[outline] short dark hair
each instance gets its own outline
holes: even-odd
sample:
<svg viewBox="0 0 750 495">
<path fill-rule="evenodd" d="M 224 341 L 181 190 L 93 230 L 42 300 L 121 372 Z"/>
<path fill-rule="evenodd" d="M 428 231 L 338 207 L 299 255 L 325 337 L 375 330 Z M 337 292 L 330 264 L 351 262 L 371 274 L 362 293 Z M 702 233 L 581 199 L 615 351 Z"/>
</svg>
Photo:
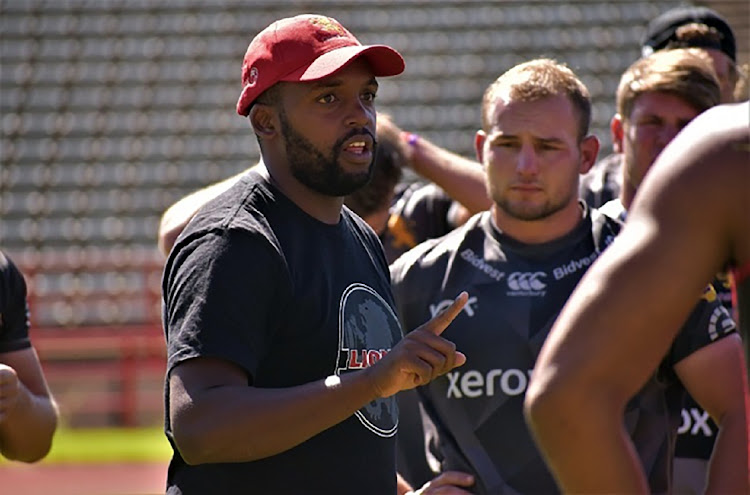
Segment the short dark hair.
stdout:
<svg viewBox="0 0 750 495">
<path fill-rule="evenodd" d="M 250 109 L 256 104 L 263 104 L 273 106 L 277 104 L 280 100 L 280 82 L 267 89 L 257 97 L 253 103 L 251 104 Z"/>
</svg>

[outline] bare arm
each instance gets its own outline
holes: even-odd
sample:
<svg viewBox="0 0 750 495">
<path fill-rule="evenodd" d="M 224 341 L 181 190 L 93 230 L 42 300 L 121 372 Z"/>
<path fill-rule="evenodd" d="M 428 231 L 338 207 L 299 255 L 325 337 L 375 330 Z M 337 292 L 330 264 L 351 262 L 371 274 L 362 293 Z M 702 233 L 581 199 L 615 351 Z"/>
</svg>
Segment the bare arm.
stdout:
<svg viewBox="0 0 750 495">
<path fill-rule="evenodd" d="M 480 163 L 463 157 L 438 146 L 424 138 L 406 132 L 402 130 L 386 116 L 379 116 L 378 121 L 379 132 L 387 132 L 399 135 L 403 146 L 403 152 L 410 166 L 415 173 L 441 187 L 449 196 L 463 205 L 472 214 L 488 209 L 492 204 L 487 194 L 485 174 Z"/>
<path fill-rule="evenodd" d="M 447 194 L 467 208 L 472 214 L 477 212 L 486 210 L 492 205 L 486 190 L 484 170 L 478 162 L 468 159 L 442 148 L 419 136 L 411 147 L 410 162 L 412 168 L 415 172 L 433 182 L 445 190 Z"/>
<path fill-rule="evenodd" d="M 57 425 L 58 413 L 56 405 L 51 396 L 35 351 L 32 347 L 26 349 L 0 354 L 0 452 L 9 459 L 27 462 L 34 462 L 43 458 L 50 450 L 53 436 Z"/>
<path fill-rule="evenodd" d="M 613 492 L 644 492 L 648 490 L 637 456 L 623 427 L 622 418 L 625 404 L 638 390 L 657 366 L 700 293 L 699 284 L 690 289 L 690 281 L 683 280 L 681 268 L 686 266 L 685 248 L 689 238 L 661 235 L 657 225 L 640 225 L 631 217 L 623 232 L 586 274 L 568 301 L 553 328 L 540 354 L 526 398 L 527 414 L 538 441 L 563 490 L 574 492 L 606 491 Z M 665 281 L 673 280 L 679 272 L 680 283 L 669 284 L 669 290 L 664 290 Z M 705 235 L 704 242 L 716 242 Z M 704 280 L 710 279 L 710 269 Z"/>
<path fill-rule="evenodd" d="M 747 125 L 721 135 L 707 132 L 704 121 L 699 128 L 688 126 L 662 154 L 640 188 L 624 231 L 585 275 L 563 309 L 542 350 L 525 400 L 526 414 L 537 441 L 562 489 L 571 492 L 642 492 L 648 490 L 637 455 L 621 424 L 625 403 L 634 395 L 660 361 L 702 290 L 728 259 L 748 260 L 747 223 L 747 154 L 738 143 L 747 147 Z M 713 121 L 708 129 L 720 128 Z"/>
<path fill-rule="evenodd" d="M 168 208 L 163 214 L 160 221 L 158 232 L 157 243 L 159 251 L 165 256 L 169 254 L 178 236 L 201 207 L 209 201 L 228 189 L 238 181 L 250 169 L 248 169 L 229 178 L 194 192 L 182 198 Z"/>
<path fill-rule="evenodd" d="M 738 335 L 733 334 L 703 348 L 688 356 L 675 365 L 675 371 L 689 393 L 709 414 L 719 427 L 719 433 L 714 446 L 710 463 L 706 493 L 747 493 L 748 486 L 747 424 L 745 418 L 745 400 L 744 365 L 741 342 Z"/>
<path fill-rule="evenodd" d="M 465 305 L 469 295 L 462 293 L 449 308 L 406 336 L 383 358 L 365 370 L 345 374 L 337 381 L 322 380 L 288 388 L 264 389 L 247 386 L 247 376 L 239 367 L 226 361 L 208 358 L 195 358 L 178 365 L 170 374 L 170 416 L 174 438 L 182 456 L 190 464 L 250 461 L 274 455 L 287 450 L 347 418 L 370 401 L 424 384 L 464 363 L 466 357 L 455 349 L 455 345 L 439 336 Z"/>
</svg>

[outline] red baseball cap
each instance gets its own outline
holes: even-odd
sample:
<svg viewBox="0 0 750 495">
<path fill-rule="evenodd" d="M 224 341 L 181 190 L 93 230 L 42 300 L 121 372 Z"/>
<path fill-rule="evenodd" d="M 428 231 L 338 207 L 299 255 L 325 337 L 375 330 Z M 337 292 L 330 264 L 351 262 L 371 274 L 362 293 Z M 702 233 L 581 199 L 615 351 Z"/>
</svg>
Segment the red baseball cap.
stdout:
<svg viewBox="0 0 750 495">
<path fill-rule="evenodd" d="M 251 42 L 244 57 L 242 69 L 242 92 L 237 103 L 237 113 L 246 117 L 255 99 L 264 91 L 280 81 L 293 82 L 315 81 L 335 73 L 360 56 L 366 57 L 376 77 L 392 76 L 402 73 L 406 65 L 401 55 L 393 48 L 383 45 L 363 45 L 335 19 L 319 15 L 304 14 L 276 21 L 259 33 Z"/>
</svg>

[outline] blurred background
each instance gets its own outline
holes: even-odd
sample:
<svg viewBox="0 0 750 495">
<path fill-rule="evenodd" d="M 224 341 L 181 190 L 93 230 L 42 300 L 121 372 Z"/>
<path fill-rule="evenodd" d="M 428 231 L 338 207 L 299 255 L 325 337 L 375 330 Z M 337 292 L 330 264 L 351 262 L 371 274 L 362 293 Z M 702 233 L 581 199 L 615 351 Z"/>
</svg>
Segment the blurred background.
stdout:
<svg viewBox="0 0 750 495">
<path fill-rule="evenodd" d="M 88 0 L 1 0 L 0 11 L 0 244 L 28 277 L 33 340 L 61 410 L 64 431 L 44 465 L 76 458 L 59 451 L 65 440 L 80 445 L 88 429 L 111 444 L 119 442 L 103 432 L 149 432 L 155 453 L 143 459 L 125 447 L 111 459 L 167 461 L 168 449 L 160 433 L 163 417 L 164 338 L 160 321 L 160 282 L 163 259 L 156 250 L 156 233 L 161 212 L 185 194 L 244 170 L 258 159 L 258 148 L 247 122 L 235 113 L 242 57 L 252 36 L 276 19 L 307 11 L 336 17 L 364 43 L 387 43 L 403 53 L 408 67 L 402 76 L 380 80 L 379 110 L 389 113 L 398 125 L 468 157 L 473 157 L 473 134 L 479 126 L 479 106 L 484 89 L 497 76 L 519 62 L 544 55 L 567 63 L 590 88 L 594 105 L 592 131 L 603 141 L 602 157 L 610 151 L 608 124 L 614 112 L 614 95 L 621 72 L 640 56 L 639 42 L 649 20 L 665 10 L 687 2 L 653 0 L 501 1 L 442 1 Z M 750 6 L 746 0 L 689 2 L 713 8 L 729 20 L 737 36 L 739 63 L 749 61 Z M 163 490 L 163 474 L 155 491 Z"/>
</svg>

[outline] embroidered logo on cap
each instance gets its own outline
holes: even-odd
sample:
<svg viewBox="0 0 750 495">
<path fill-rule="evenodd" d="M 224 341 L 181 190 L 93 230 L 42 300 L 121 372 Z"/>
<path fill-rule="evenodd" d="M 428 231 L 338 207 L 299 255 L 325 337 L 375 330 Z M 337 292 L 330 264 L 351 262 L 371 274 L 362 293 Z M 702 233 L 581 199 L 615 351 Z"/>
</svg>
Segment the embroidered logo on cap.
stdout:
<svg viewBox="0 0 750 495">
<path fill-rule="evenodd" d="M 247 78 L 247 81 L 246 86 L 250 86 L 251 87 L 255 85 L 257 83 L 258 79 L 258 71 L 257 67 L 252 67 Z"/>
<path fill-rule="evenodd" d="M 345 29 L 333 19 L 326 17 L 316 17 L 309 20 L 309 22 L 316 28 L 315 37 L 322 42 L 337 37 L 342 37 L 347 36 Z"/>
</svg>

